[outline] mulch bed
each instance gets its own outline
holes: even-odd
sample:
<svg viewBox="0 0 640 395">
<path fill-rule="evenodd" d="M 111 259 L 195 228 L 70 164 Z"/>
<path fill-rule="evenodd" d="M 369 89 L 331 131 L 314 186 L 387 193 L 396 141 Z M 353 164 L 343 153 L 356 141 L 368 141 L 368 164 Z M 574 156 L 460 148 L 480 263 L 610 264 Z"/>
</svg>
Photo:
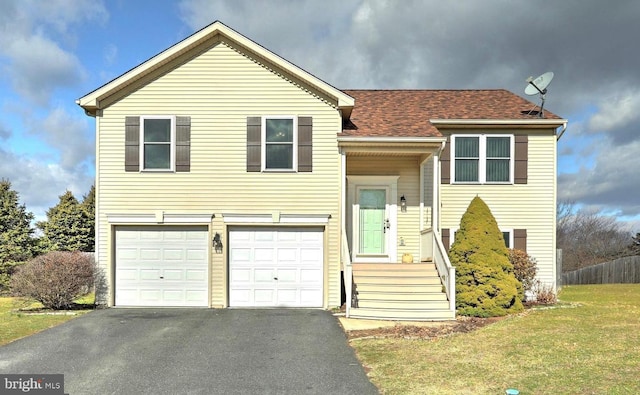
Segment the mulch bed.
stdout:
<svg viewBox="0 0 640 395">
<path fill-rule="evenodd" d="M 505 317 L 480 318 L 472 317 L 460 317 L 454 322 L 444 322 L 440 324 L 435 323 L 427 326 L 420 326 L 408 324 L 398 324 L 394 326 L 374 329 L 346 331 L 349 340 L 368 338 L 394 338 L 417 339 L 433 339 L 459 333 L 467 333 L 499 321 Z"/>
</svg>

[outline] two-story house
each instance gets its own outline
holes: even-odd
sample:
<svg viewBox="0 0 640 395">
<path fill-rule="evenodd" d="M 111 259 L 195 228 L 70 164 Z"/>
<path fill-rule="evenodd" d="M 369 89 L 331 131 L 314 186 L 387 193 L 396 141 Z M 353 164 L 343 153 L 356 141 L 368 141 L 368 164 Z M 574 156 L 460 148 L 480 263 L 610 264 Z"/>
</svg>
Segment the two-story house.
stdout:
<svg viewBox="0 0 640 395">
<path fill-rule="evenodd" d="M 546 111 L 544 119 L 530 112 L 535 105 L 505 90 L 339 90 L 273 53 L 217 21 L 76 101 L 96 123 L 96 258 L 108 282 L 98 299 L 110 306 L 289 307 L 334 308 L 346 298 L 347 312 L 352 317 L 426 320 L 454 318 L 455 276 L 445 252 L 472 197 L 480 195 L 492 210 L 509 246 L 524 249 L 537 260 L 540 281 L 555 285 L 556 140 L 558 128 L 566 127 L 566 121 Z"/>
</svg>

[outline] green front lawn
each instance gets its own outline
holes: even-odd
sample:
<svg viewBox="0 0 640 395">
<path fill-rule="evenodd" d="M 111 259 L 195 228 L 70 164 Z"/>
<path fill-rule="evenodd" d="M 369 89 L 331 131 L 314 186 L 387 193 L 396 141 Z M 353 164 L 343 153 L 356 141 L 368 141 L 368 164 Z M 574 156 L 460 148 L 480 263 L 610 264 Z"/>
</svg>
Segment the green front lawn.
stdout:
<svg viewBox="0 0 640 395">
<path fill-rule="evenodd" d="M 74 310 L 65 315 L 64 312 L 55 312 L 55 314 L 45 314 L 45 312 L 40 312 L 40 314 L 34 314 L 28 310 L 36 311 L 42 306 L 37 303 L 27 305 L 19 299 L 8 297 L 0 297 L 0 346 L 20 338 L 25 337 L 65 322 L 73 318 L 91 310 Z M 88 296 L 78 299 L 76 303 L 89 305 L 93 303 L 93 294 Z M 23 309 L 28 311 L 19 311 L 19 309 Z"/>
<path fill-rule="evenodd" d="M 385 339 L 359 339 L 351 342 L 373 381 L 384 394 L 504 394 L 507 388 L 516 388 L 523 394 L 640 394 L 640 284 L 603 285 L 566 286 L 559 294 L 560 303 L 553 308 L 530 310 L 522 314 L 509 317 L 471 333 L 454 335 L 433 340 Z"/>
</svg>

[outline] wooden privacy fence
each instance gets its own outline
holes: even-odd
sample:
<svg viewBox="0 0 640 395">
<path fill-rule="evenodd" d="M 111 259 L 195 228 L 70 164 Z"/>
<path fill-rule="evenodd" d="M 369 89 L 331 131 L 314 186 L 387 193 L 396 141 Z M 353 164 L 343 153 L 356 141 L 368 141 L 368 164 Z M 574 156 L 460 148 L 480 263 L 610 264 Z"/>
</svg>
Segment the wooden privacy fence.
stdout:
<svg viewBox="0 0 640 395">
<path fill-rule="evenodd" d="M 589 284 L 629 283 L 640 283 L 640 256 L 632 256 L 617 259 L 612 261 L 591 266 L 562 274 L 562 285 Z"/>
</svg>

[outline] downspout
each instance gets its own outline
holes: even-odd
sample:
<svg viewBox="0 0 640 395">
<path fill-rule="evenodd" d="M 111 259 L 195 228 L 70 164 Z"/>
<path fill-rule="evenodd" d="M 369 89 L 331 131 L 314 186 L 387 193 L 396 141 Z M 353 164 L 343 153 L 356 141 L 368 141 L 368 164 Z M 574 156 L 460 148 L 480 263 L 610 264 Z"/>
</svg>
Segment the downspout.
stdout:
<svg viewBox="0 0 640 395">
<path fill-rule="evenodd" d="M 563 123 L 562 129 L 561 130 L 557 137 L 557 140 L 558 142 L 566 130 L 567 128 L 568 121 L 566 119 Z"/>
<path fill-rule="evenodd" d="M 446 141 L 443 141 L 439 150 L 434 158 L 434 170 L 433 175 L 434 179 L 433 182 L 434 190 L 432 216 L 432 229 L 436 230 L 440 233 L 440 192 L 441 172 L 440 159 L 446 145 Z"/>
</svg>

